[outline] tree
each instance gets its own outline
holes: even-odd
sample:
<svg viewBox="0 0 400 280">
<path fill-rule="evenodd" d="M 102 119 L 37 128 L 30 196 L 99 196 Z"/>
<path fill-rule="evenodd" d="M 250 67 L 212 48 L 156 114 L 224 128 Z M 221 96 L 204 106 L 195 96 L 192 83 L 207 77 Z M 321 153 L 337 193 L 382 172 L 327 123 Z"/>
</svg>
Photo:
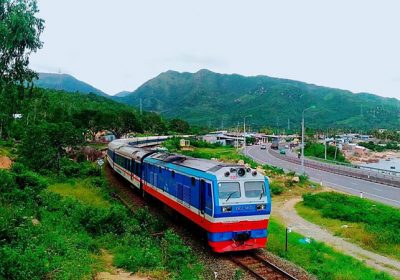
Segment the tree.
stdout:
<svg viewBox="0 0 400 280">
<path fill-rule="evenodd" d="M 51 169 L 60 169 L 60 159 L 66 152 L 66 147 L 75 147 L 83 142 L 82 132 L 78 130 L 69 122 L 59 123 L 51 123 L 43 122 L 39 124 L 29 127 L 23 139 L 20 149 L 20 154 L 25 164 L 34 170 Z"/>
<path fill-rule="evenodd" d="M 185 133 L 190 131 L 190 126 L 186 121 L 179 119 L 171 119 L 169 123 L 169 129 L 174 132 L 181 133 Z"/>
<path fill-rule="evenodd" d="M 36 16 L 38 10 L 36 0 L 0 0 L 0 109 L 2 113 L 0 121 L 0 137 L 4 138 L 9 135 L 8 130 L 9 126 L 12 121 L 12 115 L 17 112 L 18 101 L 24 96 L 24 89 L 28 84 L 32 90 L 32 81 L 36 76 L 35 72 L 28 68 L 30 54 L 42 47 L 42 43 L 39 38 L 44 28 L 44 21 Z"/>
<path fill-rule="evenodd" d="M 18 83 L 21 87 L 26 82 L 31 82 L 37 76 L 33 71 L 28 68 L 29 62 L 29 57 L 32 52 L 35 52 L 42 47 L 42 43 L 39 38 L 44 28 L 44 20 L 34 16 L 39 12 L 37 5 L 36 0 L 0 0 L 0 81 L 5 82 Z"/>
<path fill-rule="evenodd" d="M 144 113 L 142 116 L 143 129 L 147 132 L 158 133 L 163 133 L 166 131 L 166 127 L 165 123 L 161 117 L 157 114 L 152 112 L 148 113 Z"/>
</svg>

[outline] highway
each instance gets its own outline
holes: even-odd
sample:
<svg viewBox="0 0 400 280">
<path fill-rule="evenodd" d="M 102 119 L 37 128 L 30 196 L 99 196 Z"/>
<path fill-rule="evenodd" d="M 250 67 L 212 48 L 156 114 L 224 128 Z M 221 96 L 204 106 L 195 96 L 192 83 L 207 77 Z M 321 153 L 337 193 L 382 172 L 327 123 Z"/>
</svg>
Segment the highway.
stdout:
<svg viewBox="0 0 400 280">
<path fill-rule="evenodd" d="M 331 173 L 324 171 L 311 168 L 305 166 L 305 171 L 311 180 L 327 187 L 359 196 L 362 191 L 363 197 L 389 205 L 393 206 L 400 207 L 400 188 L 390 186 L 341 175 Z M 244 152 L 245 155 L 250 157 L 262 164 L 267 164 L 280 167 L 287 171 L 294 171 L 297 173 L 301 173 L 301 167 L 300 165 L 282 160 L 275 157 L 269 152 L 269 149 L 261 150 L 259 146 L 248 146 Z"/>
</svg>

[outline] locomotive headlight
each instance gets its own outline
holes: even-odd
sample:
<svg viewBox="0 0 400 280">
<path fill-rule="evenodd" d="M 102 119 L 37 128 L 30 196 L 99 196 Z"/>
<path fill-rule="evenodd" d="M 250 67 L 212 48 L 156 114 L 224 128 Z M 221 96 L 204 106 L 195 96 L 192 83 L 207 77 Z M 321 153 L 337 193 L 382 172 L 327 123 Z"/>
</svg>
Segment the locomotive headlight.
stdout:
<svg viewBox="0 0 400 280">
<path fill-rule="evenodd" d="M 240 168 L 237 170 L 237 174 L 239 177 L 243 177 L 245 175 L 246 171 L 244 168 Z"/>
<path fill-rule="evenodd" d="M 231 212 L 232 211 L 232 207 L 230 206 L 223 206 L 222 208 L 222 212 Z"/>
<path fill-rule="evenodd" d="M 230 173 L 228 170 L 227 173 L 226 171 L 224 175 L 226 176 L 224 177 L 228 177 L 230 174 Z"/>
<path fill-rule="evenodd" d="M 265 210 L 266 208 L 266 204 L 260 204 L 256 206 L 256 209 L 259 210 Z"/>
<path fill-rule="evenodd" d="M 253 171 L 252 174 L 254 176 L 256 176 L 257 175 L 257 171 Z"/>
</svg>

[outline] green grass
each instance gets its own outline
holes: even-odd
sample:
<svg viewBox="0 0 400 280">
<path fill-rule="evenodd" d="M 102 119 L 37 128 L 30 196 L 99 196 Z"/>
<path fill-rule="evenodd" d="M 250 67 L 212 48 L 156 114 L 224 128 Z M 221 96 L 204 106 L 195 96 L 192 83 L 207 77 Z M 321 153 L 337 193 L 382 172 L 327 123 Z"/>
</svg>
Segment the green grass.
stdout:
<svg viewBox="0 0 400 280">
<path fill-rule="evenodd" d="M 321 193 L 317 194 L 304 196 L 304 202 L 297 204 L 296 209 L 300 216 L 311 222 L 322 226 L 326 228 L 334 234 L 348 239 L 366 249 L 400 260 L 400 239 L 399 235 L 400 215 L 400 210 L 389 206 L 352 196 L 335 193 Z"/>
<path fill-rule="evenodd" d="M 376 271 L 368 267 L 362 262 L 336 251 L 330 247 L 320 242 L 313 241 L 309 244 L 303 244 L 298 241 L 305 237 L 295 232 L 289 233 L 288 248 L 288 252 L 285 252 L 285 227 L 278 223 L 274 218 L 270 219 L 268 231 L 269 233 L 267 249 L 272 252 L 300 266 L 320 279 L 329 280 L 355 280 L 361 279 L 366 280 L 371 279 L 394 279 L 386 273 Z"/>
<path fill-rule="evenodd" d="M 64 197 L 72 197 L 85 204 L 96 207 L 103 207 L 107 208 L 110 206 L 110 202 L 104 198 L 104 192 L 100 188 L 93 186 L 91 179 L 71 179 L 67 181 L 62 183 L 57 183 L 49 186 L 48 190 L 53 192 L 59 194 Z"/>
<path fill-rule="evenodd" d="M 180 236 L 168 229 L 163 221 L 153 216 L 145 209 L 138 209 L 133 213 L 119 202 L 110 196 L 110 190 L 105 178 L 78 176 L 65 180 L 65 176 L 44 177 L 17 163 L 11 171 L 0 170 L 0 232 L 0 279 L 21 280 L 30 279 L 94 279 L 97 272 L 107 270 L 113 265 L 131 272 L 139 272 L 145 275 L 167 275 L 171 279 L 201 279 L 202 267 L 189 247 L 184 244 Z M 112 263 L 107 265 L 103 255 L 105 250 L 114 257 Z M 48 186 L 48 182 L 60 181 Z"/>
</svg>

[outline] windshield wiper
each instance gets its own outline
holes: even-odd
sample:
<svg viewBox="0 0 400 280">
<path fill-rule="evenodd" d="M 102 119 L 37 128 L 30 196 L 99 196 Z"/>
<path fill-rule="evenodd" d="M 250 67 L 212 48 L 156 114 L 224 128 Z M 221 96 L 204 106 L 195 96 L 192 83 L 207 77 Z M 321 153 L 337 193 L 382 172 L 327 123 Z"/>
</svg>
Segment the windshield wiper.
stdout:
<svg viewBox="0 0 400 280">
<path fill-rule="evenodd" d="M 235 191 L 231 193 L 230 193 L 226 200 L 227 202 L 231 197 L 232 195 L 238 192 L 239 191 Z"/>
<path fill-rule="evenodd" d="M 265 193 L 265 189 L 263 188 L 262 187 L 262 191 L 260 195 L 259 200 L 261 200 L 261 199 Z"/>
</svg>

